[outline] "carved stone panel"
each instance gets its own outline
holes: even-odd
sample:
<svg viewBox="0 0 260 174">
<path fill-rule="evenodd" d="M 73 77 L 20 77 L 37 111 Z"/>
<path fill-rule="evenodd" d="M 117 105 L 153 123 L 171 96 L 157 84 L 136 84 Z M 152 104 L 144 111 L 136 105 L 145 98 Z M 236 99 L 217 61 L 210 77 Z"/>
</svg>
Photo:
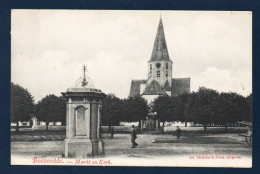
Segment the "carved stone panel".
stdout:
<svg viewBox="0 0 260 174">
<path fill-rule="evenodd" d="M 86 120 L 85 108 L 81 107 L 79 107 L 76 111 L 76 136 L 85 136 L 86 134 L 86 123 L 85 118 Z"/>
</svg>

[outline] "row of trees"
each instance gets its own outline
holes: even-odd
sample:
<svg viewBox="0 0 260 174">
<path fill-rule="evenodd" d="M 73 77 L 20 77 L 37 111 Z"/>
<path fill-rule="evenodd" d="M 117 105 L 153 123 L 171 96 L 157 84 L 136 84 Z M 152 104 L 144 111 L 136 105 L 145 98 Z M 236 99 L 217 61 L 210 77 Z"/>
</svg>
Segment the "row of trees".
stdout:
<svg viewBox="0 0 260 174">
<path fill-rule="evenodd" d="M 41 100 L 35 104 L 32 96 L 27 90 L 16 84 L 11 83 L 11 121 L 17 123 L 17 131 L 19 130 L 18 121 L 29 121 L 32 117 L 36 117 L 40 121 L 46 122 L 46 129 L 48 129 L 49 122 L 55 122 L 60 121 L 64 125 L 66 122 L 66 100 L 63 96 L 48 95 Z M 111 127 L 113 125 L 118 125 L 119 121 L 125 121 L 129 122 L 136 121 L 140 121 L 146 117 L 148 113 L 148 108 L 147 101 L 140 97 L 125 99 L 121 100 L 114 95 L 109 93 L 102 102 L 103 104 L 101 112 L 102 112 L 102 125 L 107 125 Z"/>
<path fill-rule="evenodd" d="M 12 83 L 11 84 L 11 122 L 16 122 L 16 130 L 19 131 L 19 121 L 29 121 L 32 117 L 36 117 L 38 120 L 47 122 L 46 123 L 46 129 L 48 129 L 48 126 L 49 122 L 55 122 L 59 121 L 63 124 L 65 124 L 66 120 L 66 100 L 62 96 L 58 97 L 54 95 L 48 95 L 41 100 L 36 104 L 34 103 L 34 99 L 32 95 L 28 92 L 28 90 L 16 84 Z"/>
<path fill-rule="evenodd" d="M 207 126 L 212 124 L 225 125 L 226 129 L 228 124 L 232 124 L 237 123 L 237 121 L 252 121 L 252 95 L 247 96 L 249 97 L 244 97 L 235 93 L 219 93 L 214 90 L 201 87 L 198 91 L 187 94 L 180 95 L 175 97 L 167 97 L 169 96 L 158 97 L 154 102 L 152 107 L 154 112 L 157 112 L 159 120 L 163 122 L 168 121 L 177 121 L 188 122 L 192 122 L 202 124 L 204 127 L 205 132 L 207 127 Z"/>
<path fill-rule="evenodd" d="M 251 121 L 252 109 L 252 95 L 244 97 L 235 93 L 219 93 L 215 90 L 204 88 L 200 88 L 198 91 L 187 94 L 180 95 L 176 97 L 170 97 L 166 96 L 158 97 L 149 107 L 146 100 L 140 96 L 134 98 L 120 99 L 112 94 L 107 95 L 105 99 L 102 100 L 103 104 L 101 112 L 102 114 L 102 125 L 106 125 L 110 127 L 113 125 L 118 125 L 119 121 L 131 122 L 144 120 L 147 116 L 149 111 L 157 112 L 157 116 L 160 122 L 172 121 L 193 122 L 204 125 L 205 130 L 208 125 L 213 124 L 227 125 L 239 121 Z M 65 125 L 66 119 L 66 101 L 62 96 L 48 95 L 36 104 L 34 102 L 32 95 L 25 89 L 15 84 L 11 83 L 11 122 L 17 122 L 18 127 L 18 121 L 27 121 L 34 117 L 41 121 L 45 121 L 46 123 L 60 121 Z"/>
<path fill-rule="evenodd" d="M 106 98 L 101 102 L 103 103 L 102 110 L 102 125 L 106 125 L 110 127 L 109 128 L 113 125 L 117 125 L 120 121 L 130 122 L 134 122 L 139 121 L 139 123 L 143 120 L 145 119 L 148 114 L 148 110 L 149 110 L 147 101 L 144 98 L 140 97 L 131 98 L 125 99 L 120 99 L 115 96 L 116 95 L 110 94 L 106 96 Z"/>
<path fill-rule="evenodd" d="M 54 95 L 47 95 L 47 96 L 38 102 L 35 106 L 36 115 L 37 119 L 41 121 L 45 121 L 47 126 L 46 127 L 47 131 L 49 122 L 54 122 L 55 125 L 55 122 L 62 122 L 63 125 L 65 125 L 66 121 L 66 99 L 63 97 L 62 96 L 58 97 Z"/>
<path fill-rule="evenodd" d="M 17 132 L 19 129 L 19 121 L 27 121 L 35 114 L 34 109 L 34 99 L 27 89 L 25 89 L 20 86 L 13 83 L 11 83 L 11 122 L 16 122 L 17 127 L 16 128 Z"/>
</svg>

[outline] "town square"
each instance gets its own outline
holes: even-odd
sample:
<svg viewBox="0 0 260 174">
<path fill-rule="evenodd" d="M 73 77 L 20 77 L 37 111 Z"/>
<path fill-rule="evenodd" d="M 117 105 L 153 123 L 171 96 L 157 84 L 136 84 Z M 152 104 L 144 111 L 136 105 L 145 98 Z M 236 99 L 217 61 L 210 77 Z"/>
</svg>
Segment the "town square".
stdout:
<svg viewBox="0 0 260 174">
<path fill-rule="evenodd" d="M 12 10 L 12 55 L 11 78 L 11 165 L 55 165 L 98 166 L 150 166 L 173 167 L 235 167 L 248 168 L 252 167 L 252 146 L 253 142 L 252 111 L 252 12 L 176 11 L 160 11 L 66 10 Z M 65 17 L 67 22 L 61 22 Z"/>
</svg>

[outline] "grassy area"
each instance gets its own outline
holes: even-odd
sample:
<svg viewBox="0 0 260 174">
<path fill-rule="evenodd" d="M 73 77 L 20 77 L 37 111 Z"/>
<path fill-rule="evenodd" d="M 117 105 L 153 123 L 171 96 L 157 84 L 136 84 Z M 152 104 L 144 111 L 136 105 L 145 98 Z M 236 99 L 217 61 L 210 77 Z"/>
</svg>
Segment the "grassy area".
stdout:
<svg viewBox="0 0 260 174">
<path fill-rule="evenodd" d="M 64 140 L 66 135 L 66 131 L 64 130 L 53 130 L 55 131 L 47 130 L 49 131 L 44 130 L 42 131 L 27 131 L 11 132 L 11 141 L 62 141 Z M 223 128 L 208 128 L 207 132 L 203 132 L 203 128 L 195 128 L 197 129 L 185 127 L 187 128 L 180 128 L 182 129 L 181 136 L 186 138 L 194 136 L 199 137 L 203 136 L 219 134 L 223 134 L 225 133 Z M 160 135 L 168 135 L 175 136 L 176 134 L 175 130 L 173 128 L 172 130 L 168 130 L 167 132 L 158 131 L 154 131 L 150 132 L 144 130 L 142 133 L 138 133 L 138 134 L 149 135 L 147 134 Z M 248 130 L 244 128 L 228 128 L 228 133 L 237 134 L 244 133 Z M 121 134 L 130 134 L 130 131 L 126 131 L 116 130 L 114 134 L 116 135 Z M 107 129 L 106 131 L 102 131 L 105 136 L 105 133 L 108 137 L 109 136 L 109 132 Z M 202 140 L 198 140 L 198 141 L 203 142 L 203 138 Z M 209 140 L 212 141 L 214 140 Z"/>
<path fill-rule="evenodd" d="M 181 137 L 181 139 L 173 139 L 175 138 L 168 139 L 164 139 L 158 138 L 160 139 L 156 139 L 152 142 L 157 143 L 177 143 L 194 144 L 240 144 L 244 141 L 234 141 L 234 139 L 229 137 L 212 137 L 207 135 L 201 136 L 203 135 L 190 136 L 192 135 L 188 136 Z"/>
<path fill-rule="evenodd" d="M 60 131 L 27 131 L 11 132 L 11 141 L 62 141 L 64 140 L 66 135 L 66 131 L 64 130 Z"/>
</svg>

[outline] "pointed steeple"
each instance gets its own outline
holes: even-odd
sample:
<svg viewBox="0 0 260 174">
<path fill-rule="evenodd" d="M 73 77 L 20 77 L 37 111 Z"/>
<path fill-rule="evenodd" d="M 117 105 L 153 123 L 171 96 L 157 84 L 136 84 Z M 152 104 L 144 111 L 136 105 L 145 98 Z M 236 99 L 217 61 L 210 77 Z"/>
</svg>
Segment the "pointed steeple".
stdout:
<svg viewBox="0 0 260 174">
<path fill-rule="evenodd" d="M 147 62 L 151 62 L 157 60 L 165 60 L 170 61 L 170 60 L 166 43 L 166 41 L 164 33 L 163 25 L 161 17 L 160 18 L 159 25 L 158 27 L 156 36 L 152 53 L 152 55 L 149 61 Z"/>
</svg>

